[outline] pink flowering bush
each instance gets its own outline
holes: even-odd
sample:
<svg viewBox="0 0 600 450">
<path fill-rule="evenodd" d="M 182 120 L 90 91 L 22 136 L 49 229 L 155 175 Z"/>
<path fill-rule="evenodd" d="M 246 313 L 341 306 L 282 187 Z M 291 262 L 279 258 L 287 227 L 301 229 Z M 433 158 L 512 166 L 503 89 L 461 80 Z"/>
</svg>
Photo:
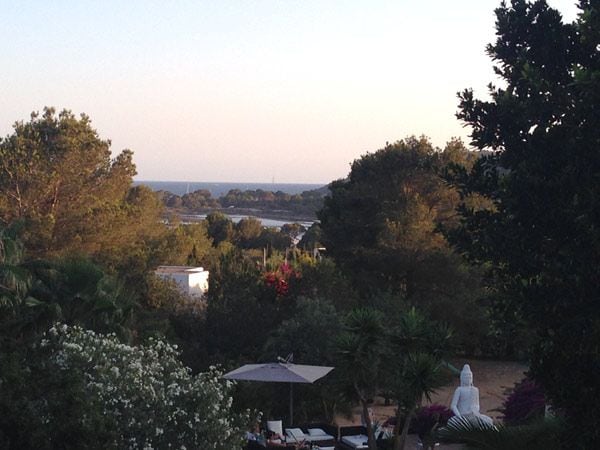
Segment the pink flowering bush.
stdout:
<svg viewBox="0 0 600 450">
<path fill-rule="evenodd" d="M 289 292 L 290 284 L 301 278 L 301 273 L 298 271 L 293 269 L 292 266 L 287 263 L 283 263 L 277 270 L 264 273 L 263 278 L 266 286 L 274 288 L 277 298 L 281 298 L 287 296 Z"/>
<path fill-rule="evenodd" d="M 515 384 L 513 389 L 504 402 L 501 411 L 503 414 L 503 420 L 506 425 L 523 425 L 529 422 L 533 419 L 539 418 L 544 416 L 545 408 L 545 397 L 541 388 L 532 379 L 526 378 Z"/>
<path fill-rule="evenodd" d="M 422 440 L 423 439 L 437 428 L 445 426 L 450 418 L 455 414 L 446 406 L 439 404 L 432 404 L 427 406 L 419 408 L 414 419 L 413 420 L 412 427 Z"/>
</svg>

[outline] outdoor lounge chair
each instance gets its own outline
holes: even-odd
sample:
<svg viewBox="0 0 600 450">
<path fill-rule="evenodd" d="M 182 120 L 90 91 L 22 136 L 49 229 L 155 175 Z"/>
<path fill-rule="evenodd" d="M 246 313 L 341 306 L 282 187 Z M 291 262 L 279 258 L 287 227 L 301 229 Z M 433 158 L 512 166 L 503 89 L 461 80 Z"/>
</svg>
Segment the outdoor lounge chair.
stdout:
<svg viewBox="0 0 600 450">
<path fill-rule="evenodd" d="M 312 423 L 302 424 L 300 427 L 305 433 L 310 434 L 310 429 L 319 429 L 325 432 L 325 434 L 332 436 L 332 440 L 333 439 L 337 440 L 339 435 L 339 431 L 337 426 L 328 423 L 322 422 L 310 422 Z"/>
<path fill-rule="evenodd" d="M 284 438 L 282 420 L 278 420 L 274 421 L 267 421 L 266 425 L 267 431 L 267 439 L 268 437 L 267 448 L 269 441 L 273 443 L 278 444 L 282 443 L 282 440 L 279 438 Z M 276 434 L 278 436 L 272 436 Z"/>
<path fill-rule="evenodd" d="M 359 426 L 353 426 L 349 427 L 340 427 L 340 438 L 339 442 L 340 448 L 345 450 L 368 449 L 368 440 L 367 431 L 365 427 Z"/>
<path fill-rule="evenodd" d="M 273 433 L 280 434 L 278 435 L 283 436 L 283 429 L 282 420 L 277 420 L 273 421 L 267 421 L 266 426 L 267 430 Z"/>
<path fill-rule="evenodd" d="M 308 438 L 309 436 L 304 433 L 300 428 L 286 428 L 285 431 L 286 442 L 295 443 L 300 443 L 309 442 Z"/>
<path fill-rule="evenodd" d="M 317 427 L 307 429 L 308 435 L 308 439 L 311 443 L 328 442 L 332 441 L 335 442 L 336 438 L 332 435 L 328 434 L 324 429 Z"/>
<path fill-rule="evenodd" d="M 286 442 L 306 442 L 315 444 L 322 443 L 331 443 L 335 444 L 336 438 L 332 435 L 326 433 L 323 429 L 315 427 L 303 430 L 299 428 L 285 428 Z"/>
</svg>

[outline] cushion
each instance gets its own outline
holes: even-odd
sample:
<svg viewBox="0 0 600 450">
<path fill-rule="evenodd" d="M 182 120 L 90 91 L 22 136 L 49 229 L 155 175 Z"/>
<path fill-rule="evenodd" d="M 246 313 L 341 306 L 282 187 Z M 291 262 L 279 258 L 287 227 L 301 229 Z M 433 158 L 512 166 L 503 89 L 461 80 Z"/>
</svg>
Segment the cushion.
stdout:
<svg viewBox="0 0 600 450">
<path fill-rule="evenodd" d="M 311 436 L 318 436 L 327 435 L 327 434 L 323 429 L 319 428 L 309 428 L 308 430 L 308 434 Z"/>
<path fill-rule="evenodd" d="M 287 436 L 293 437 L 297 439 L 303 439 L 305 436 L 303 431 L 299 428 L 286 428 L 285 432 Z"/>
<path fill-rule="evenodd" d="M 343 443 L 349 446 L 354 449 L 367 449 L 368 447 L 367 443 L 369 438 L 365 435 L 352 435 L 350 436 L 345 436 L 341 439 Z"/>
<path fill-rule="evenodd" d="M 330 435 L 321 435 L 317 436 L 309 436 L 308 439 L 309 441 L 314 443 L 319 442 L 330 441 L 334 440 L 334 437 Z"/>
<path fill-rule="evenodd" d="M 300 442 L 305 440 L 306 436 L 300 428 L 286 428 L 285 431 L 286 435 L 288 438 L 288 442 Z"/>
<path fill-rule="evenodd" d="M 272 432 L 279 434 L 283 434 L 282 425 L 282 421 L 280 420 L 276 420 L 278 421 L 267 421 L 267 429 Z"/>
</svg>

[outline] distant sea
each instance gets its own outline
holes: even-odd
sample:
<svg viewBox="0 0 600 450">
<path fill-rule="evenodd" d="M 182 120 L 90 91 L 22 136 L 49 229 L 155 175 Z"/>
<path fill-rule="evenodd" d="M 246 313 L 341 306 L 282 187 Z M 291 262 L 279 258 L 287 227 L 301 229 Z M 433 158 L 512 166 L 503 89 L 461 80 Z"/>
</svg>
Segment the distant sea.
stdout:
<svg viewBox="0 0 600 450">
<path fill-rule="evenodd" d="M 282 183 L 246 183 L 224 182 L 215 183 L 203 182 L 183 182 L 161 181 L 149 181 L 142 180 L 138 181 L 134 181 L 133 185 L 146 185 L 155 191 L 164 190 L 180 196 L 188 192 L 204 189 L 210 191 L 213 198 L 217 198 L 226 194 L 229 190 L 236 189 L 243 191 L 261 189 L 265 191 L 271 191 L 275 192 L 280 191 L 290 194 L 298 194 L 304 191 L 317 189 L 324 186 L 323 184 L 304 184 Z"/>
</svg>

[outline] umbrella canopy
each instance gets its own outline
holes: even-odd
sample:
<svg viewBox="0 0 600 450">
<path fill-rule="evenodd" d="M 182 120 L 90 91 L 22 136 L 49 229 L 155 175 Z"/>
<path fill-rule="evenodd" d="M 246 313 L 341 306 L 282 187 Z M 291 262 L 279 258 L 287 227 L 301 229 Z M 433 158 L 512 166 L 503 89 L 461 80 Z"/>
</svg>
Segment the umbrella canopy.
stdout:
<svg viewBox="0 0 600 450">
<path fill-rule="evenodd" d="M 234 380 L 256 381 L 271 382 L 304 383 L 312 383 L 326 375 L 333 369 L 333 367 L 306 365 L 286 363 L 267 363 L 263 364 L 247 364 L 224 375 L 223 378 Z"/>
<path fill-rule="evenodd" d="M 224 375 L 223 378 L 233 380 L 273 382 L 279 382 L 290 383 L 290 402 L 289 406 L 290 412 L 290 427 L 293 423 L 293 383 L 312 383 L 328 374 L 334 367 L 295 364 L 287 362 L 279 362 L 277 363 L 251 364 L 247 364 Z"/>
</svg>

